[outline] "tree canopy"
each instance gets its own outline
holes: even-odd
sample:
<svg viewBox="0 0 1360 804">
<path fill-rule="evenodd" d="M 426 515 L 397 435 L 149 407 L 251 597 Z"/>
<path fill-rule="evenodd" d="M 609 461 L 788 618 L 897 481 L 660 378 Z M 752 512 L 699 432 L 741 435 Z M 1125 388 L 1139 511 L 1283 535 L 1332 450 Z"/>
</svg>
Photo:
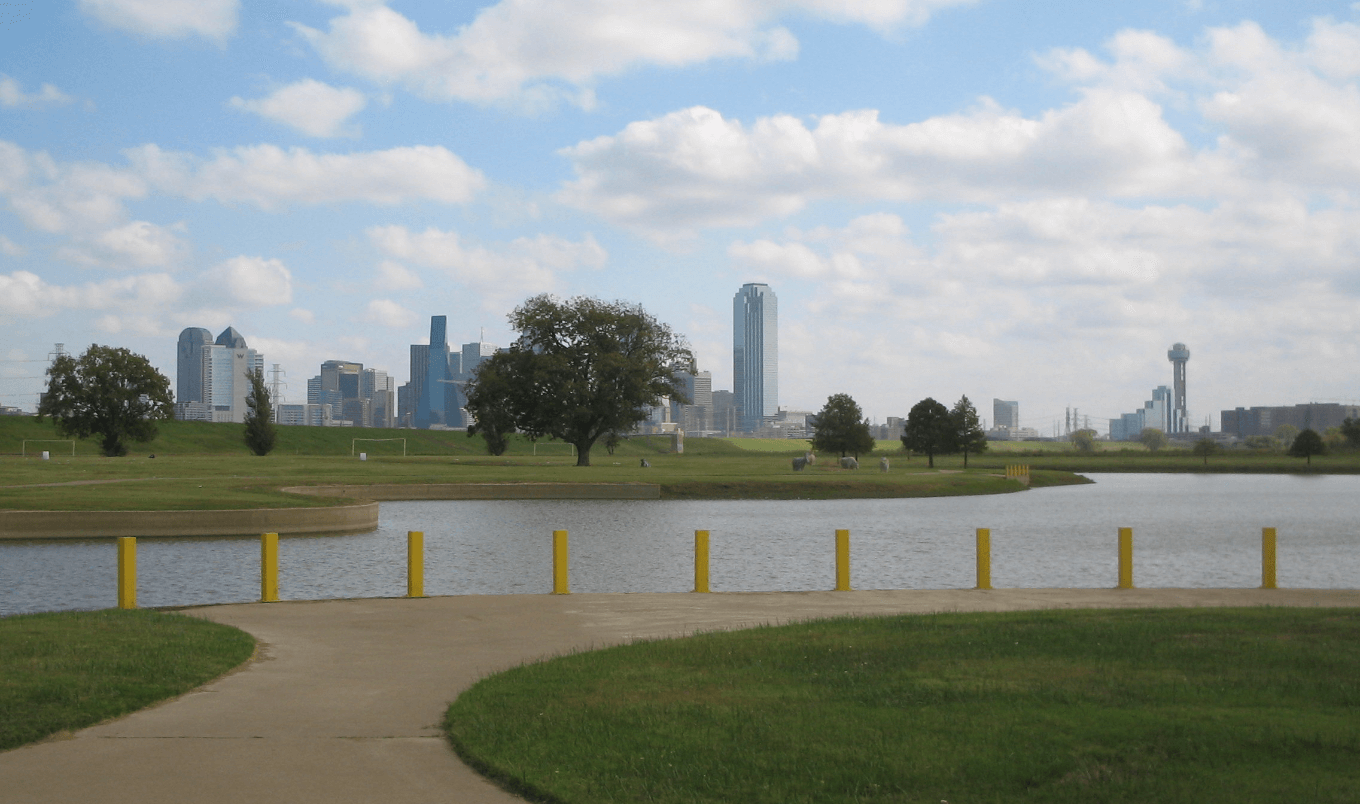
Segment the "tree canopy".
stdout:
<svg viewBox="0 0 1360 804">
<path fill-rule="evenodd" d="M 1360 419 L 1346 418 L 1340 426 L 1340 431 L 1344 438 L 1348 447 L 1354 449 L 1360 449 Z"/>
<path fill-rule="evenodd" d="M 500 352 L 484 360 L 476 369 L 474 378 L 465 390 L 467 401 L 466 409 L 472 421 L 467 430 L 468 437 L 481 435 L 489 454 L 495 456 L 503 455 L 509 444 L 509 435 L 515 431 L 515 412 L 513 403 L 516 393 L 513 379 L 528 373 L 529 368 L 515 369 L 509 365 L 516 360 L 523 362 L 523 353 Z"/>
<path fill-rule="evenodd" d="M 1078 452 L 1089 454 L 1094 454 L 1097 450 L 1097 431 L 1090 429 L 1079 429 L 1070 433 L 1070 439 Z"/>
<path fill-rule="evenodd" d="M 933 459 L 936 454 L 945 454 L 956 451 L 956 432 L 955 423 L 948 409 L 942 404 L 932 398 L 928 397 L 915 404 L 909 413 L 901 440 L 907 450 L 926 454 L 929 466 L 933 469 Z"/>
<path fill-rule="evenodd" d="M 554 437 L 576 446 L 579 466 L 590 466 L 590 449 L 600 437 L 613 438 L 632 431 L 664 397 L 687 403 L 677 371 L 693 365 L 693 356 L 684 339 L 636 305 L 579 297 L 564 302 L 545 294 L 528 299 L 508 316 L 519 336 L 507 351 L 492 356 L 480 365 L 465 390 L 469 412 L 483 415 L 474 426 L 484 435 L 491 430 L 503 435 L 515 429 L 531 438 Z M 487 416 L 496 409 L 505 413 Z"/>
<path fill-rule="evenodd" d="M 247 411 L 245 416 L 244 441 L 253 454 L 260 456 L 266 455 L 275 447 L 277 432 L 274 422 L 272 398 L 261 371 L 257 369 L 245 372 L 252 387 L 246 399 Z"/>
<path fill-rule="evenodd" d="M 1320 435 L 1312 429 L 1303 429 L 1294 439 L 1288 451 L 1289 455 L 1295 457 L 1305 457 L 1311 466 L 1311 456 L 1326 454 L 1326 447 Z"/>
<path fill-rule="evenodd" d="M 808 426 L 813 429 L 812 449 L 819 452 L 837 452 L 842 458 L 849 454 L 858 458 L 860 454 L 872 452 L 875 442 L 870 432 L 868 421 L 864 419 L 860 406 L 847 394 L 835 394 L 830 396 L 821 411 L 808 419 Z"/>
<path fill-rule="evenodd" d="M 963 452 L 964 466 L 967 469 L 969 453 L 980 454 L 989 449 L 985 433 L 981 426 L 976 410 L 965 394 L 949 412 L 954 426 L 956 451 Z"/>
<path fill-rule="evenodd" d="M 1160 429 L 1152 427 L 1146 427 L 1139 433 L 1138 440 L 1151 452 L 1155 452 L 1167 446 L 1169 442 L 1167 435 Z"/>
<path fill-rule="evenodd" d="M 57 357 L 48 371 L 48 388 L 37 407 L 38 420 L 51 416 L 61 435 L 82 439 L 95 435 L 100 436 L 103 454 L 112 457 L 126 455 L 126 440 L 145 442 L 154 439 L 159 433 L 154 421 L 171 419 L 173 412 L 173 399 L 168 378 L 155 369 L 145 357 L 124 349 L 95 344 L 78 358 L 64 354 Z"/>
</svg>

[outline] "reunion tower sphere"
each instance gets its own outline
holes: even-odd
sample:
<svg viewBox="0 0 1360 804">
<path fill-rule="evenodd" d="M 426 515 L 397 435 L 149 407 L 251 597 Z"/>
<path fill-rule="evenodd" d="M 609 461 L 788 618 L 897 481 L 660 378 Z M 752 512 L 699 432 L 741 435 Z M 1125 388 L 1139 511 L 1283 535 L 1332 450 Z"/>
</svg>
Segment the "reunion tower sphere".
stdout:
<svg viewBox="0 0 1360 804">
<path fill-rule="evenodd" d="M 1168 360 L 1174 362 L 1187 361 L 1190 357 L 1190 352 L 1184 343 L 1175 343 L 1168 352 Z"/>
</svg>

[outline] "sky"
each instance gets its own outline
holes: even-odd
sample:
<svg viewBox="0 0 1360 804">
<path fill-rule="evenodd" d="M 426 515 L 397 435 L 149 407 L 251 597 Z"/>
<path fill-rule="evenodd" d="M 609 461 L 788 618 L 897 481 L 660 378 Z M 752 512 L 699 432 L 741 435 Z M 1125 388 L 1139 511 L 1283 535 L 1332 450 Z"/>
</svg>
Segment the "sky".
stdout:
<svg viewBox="0 0 1360 804">
<path fill-rule="evenodd" d="M 507 313 L 538 292 L 634 302 L 687 338 L 716 389 L 731 389 L 732 298 L 744 282 L 767 282 L 779 298 L 780 406 L 817 411 L 831 394 L 849 393 L 877 423 L 929 396 L 949 404 L 966 394 L 989 421 L 993 397 L 1019 401 L 1022 425 L 1050 433 L 1073 407 L 1099 431 L 1173 380 L 1167 349 L 1187 343 L 1189 421 L 1218 428 L 1221 408 L 1360 399 L 1360 3 L 1311 0 L 1052 0 L 506 0 L 490 4 L 383 0 L 8 0 L 0 2 L 0 403 L 34 410 L 48 356 L 58 342 L 75 354 L 96 343 L 133 349 L 175 381 L 175 339 L 184 327 L 235 328 L 286 375 L 285 401 L 305 401 L 306 381 L 325 359 L 354 360 L 407 381 L 410 344 L 428 342 L 430 315 L 447 315 L 450 342 L 512 342 Z"/>
</svg>

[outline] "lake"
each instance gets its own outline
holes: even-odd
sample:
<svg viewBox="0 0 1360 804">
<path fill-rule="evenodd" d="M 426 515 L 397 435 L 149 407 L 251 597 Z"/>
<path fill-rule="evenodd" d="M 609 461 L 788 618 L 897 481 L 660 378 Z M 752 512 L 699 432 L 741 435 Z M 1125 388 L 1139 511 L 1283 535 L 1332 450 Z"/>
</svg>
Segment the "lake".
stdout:
<svg viewBox="0 0 1360 804">
<path fill-rule="evenodd" d="M 991 528 L 993 586 L 1000 588 L 1115 587 L 1117 527 L 1134 528 L 1134 584 L 1141 587 L 1216 588 L 1260 586 L 1261 527 L 1278 528 L 1278 583 L 1283 588 L 1360 588 L 1360 475 L 1096 474 L 1096 483 L 981 497 L 811 501 L 432 501 L 383 503 L 379 530 L 366 534 L 280 538 L 280 595 L 283 600 L 404 595 L 406 531 L 425 532 L 426 595 L 544 593 L 551 591 L 551 534 L 556 528 L 570 531 L 572 592 L 673 592 L 693 589 L 693 531 L 710 530 L 710 587 L 714 592 L 826 590 L 834 587 L 834 530 L 851 530 L 851 585 L 857 589 L 968 589 L 975 585 L 975 528 Z M 114 540 L 0 541 L 0 614 L 50 610 L 107 608 L 116 604 Z M 254 537 L 138 539 L 138 604 L 147 607 L 249 601 L 259 599 L 259 543 Z"/>
</svg>

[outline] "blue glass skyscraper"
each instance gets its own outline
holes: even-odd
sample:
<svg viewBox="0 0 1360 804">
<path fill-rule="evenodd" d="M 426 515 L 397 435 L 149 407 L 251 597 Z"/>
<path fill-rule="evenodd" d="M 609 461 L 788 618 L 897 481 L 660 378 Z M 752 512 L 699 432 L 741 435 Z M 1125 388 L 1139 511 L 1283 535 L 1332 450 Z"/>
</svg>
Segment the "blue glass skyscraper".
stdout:
<svg viewBox="0 0 1360 804">
<path fill-rule="evenodd" d="M 778 331 L 777 298 L 768 285 L 761 283 L 747 283 L 735 294 L 733 308 L 733 362 L 734 401 L 739 429 L 748 433 L 759 429 L 762 418 L 778 416 Z"/>
</svg>

